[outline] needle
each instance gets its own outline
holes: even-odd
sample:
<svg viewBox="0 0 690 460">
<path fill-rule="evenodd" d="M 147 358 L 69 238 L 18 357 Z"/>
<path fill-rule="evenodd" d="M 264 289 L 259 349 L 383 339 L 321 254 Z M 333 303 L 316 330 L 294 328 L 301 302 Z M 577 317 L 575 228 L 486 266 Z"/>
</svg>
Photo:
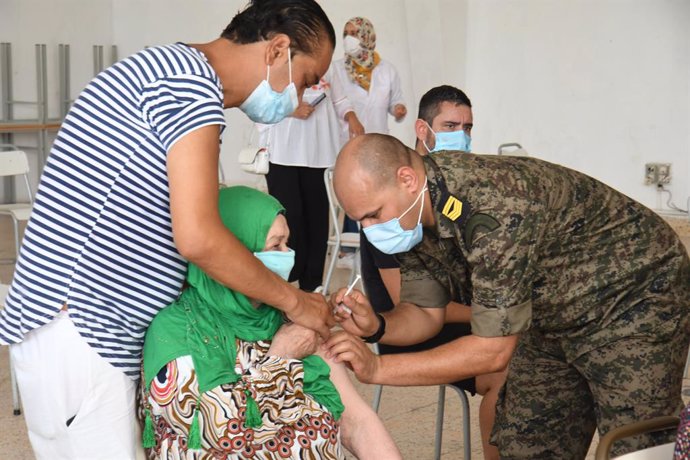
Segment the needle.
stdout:
<svg viewBox="0 0 690 460">
<path fill-rule="evenodd" d="M 361 275 L 358 274 L 354 280 L 349 286 L 344 295 L 344 296 L 348 296 L 352 291 L 357 282 L 361 279 Z M 353 313 L 352 312 L 350 308 L 345 305 L 342 302 L 338 304 L 337 308 L 341 308 L 342 309 L 349 314 Z"/>
</svg>

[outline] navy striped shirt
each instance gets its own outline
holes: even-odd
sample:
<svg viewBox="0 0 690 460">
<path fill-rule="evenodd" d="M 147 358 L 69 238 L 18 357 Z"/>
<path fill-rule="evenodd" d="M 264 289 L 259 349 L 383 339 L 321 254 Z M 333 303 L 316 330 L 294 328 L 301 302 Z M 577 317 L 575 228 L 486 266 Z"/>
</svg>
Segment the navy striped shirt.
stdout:
<svg viewBox="0 0 690 460">
<path fill-rule="evenodd" d="M 26 333 L 51 321 L 67 302 L 71 317 L 81 335 L 103 357 L 134 379 L 138 378 L 144 335 L 154 315 L 178 296 L 186 271 L 186 261 L 180 256 L 173 242 L 166 163 L 166 154 L 174 143 L 187 133 L 206 125 L 225 125 L 221 82 L 202 53 L 182 43 L 146 49 L 117 63 L 94 78 L 81 93 L 62 124 L 41 177 L 34 207 L 25 235 L 5 307 L 0 316 L 0 344 L 20 343 Z"/>
</svg>

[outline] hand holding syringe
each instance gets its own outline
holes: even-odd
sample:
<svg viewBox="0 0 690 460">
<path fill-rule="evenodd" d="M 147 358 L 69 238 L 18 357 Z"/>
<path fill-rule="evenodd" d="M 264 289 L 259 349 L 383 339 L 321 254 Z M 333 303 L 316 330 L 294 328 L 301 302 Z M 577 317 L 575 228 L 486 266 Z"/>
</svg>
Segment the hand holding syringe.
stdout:
<svg viewBox="0 0 690 460">
<path fill-rule="evenodd" d="M 345 331 L 353 335 L 361 337 L 369 337 L 377 331 L 381 322 L 374 310 L 368 299 L 364 293 L 354 289 L 355 285 L 362 278 L 358 275 L 355 280 L 346 288 L 342 288 L 336 293 L 331 296 L 330 302 L 336 320 Z"/>
<path fill-rule="evenodd" d="M 334 310 L 334 314 L 335 314 L 340 310 L 341 310 L 349 314 L 353 313 L 352 312 L 351 309 L 344 304 L 345 303 L 340 302 L 336 307 Z M 344 296 L 348 296 L 352 291 L 357 283 L 361 278 L 361 275 L 358 274 L 354 280 L 349 286 L 344 295 Z"/>
</svg>

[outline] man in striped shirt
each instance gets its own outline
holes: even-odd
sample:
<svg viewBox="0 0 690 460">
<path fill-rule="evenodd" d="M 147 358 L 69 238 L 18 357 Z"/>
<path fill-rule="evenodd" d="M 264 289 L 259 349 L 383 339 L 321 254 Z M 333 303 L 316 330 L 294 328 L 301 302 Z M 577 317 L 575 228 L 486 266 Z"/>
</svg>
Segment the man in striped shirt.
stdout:
<svg viewBox="0 0 690 460">
<path fill-rule="evenodd" d="M 232 20 L 219 39 L 201 45 L 178 44 L 149 48 L 117 63 L 93 79 L 81 93 L 63 123 L 41 177 L 33 213 L 28 226 L 5 308 L 0 317 L 0 344 L 11 344 L 31 442 L 37 458 L 133 459 L 137 442 L 134 404 L 144 335 L 154 315 L 178 296 L 189 260 L 226 286 L 283 310 L 292 321 L 327 335 L 333 320 L 322 296 L 299 291 L 268 270 L 222 225 L 217 209 L 219 139 L 225 127 L 223 108 L 238 107 L 255 121 L 274 122 L 293 111 L 304 89 L 318 82 L 330 63 L 335 42 L 332 25 L 314 0 L 255 0 Z"/>
</svg>

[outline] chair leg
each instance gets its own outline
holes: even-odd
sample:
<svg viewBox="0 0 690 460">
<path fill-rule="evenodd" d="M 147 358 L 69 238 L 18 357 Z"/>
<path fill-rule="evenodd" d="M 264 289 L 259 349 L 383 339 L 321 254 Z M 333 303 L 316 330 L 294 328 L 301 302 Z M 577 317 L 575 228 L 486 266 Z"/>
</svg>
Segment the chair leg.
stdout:
<svg viewBox="0 0 690 460">
<path fill-rule="evenodd" d="M 361 279 L 362 272 L 361 265 L 361 253 L 359 248 L 358 248 L 355 253 L 355 257 L 353 266 L 353 270 L 352 281 L 354 281 L 355 277 L 359 275 Z M 363 281 L 360 281 L 362 287 L 362 291 L 364 285 Z"/>
<path fill-rule="evenodd" d="M 381 399 L 382 395 L 383 385 L 375 385 L 373 398 L 372 403 L 372 407 L 375 412 L 378 413 Z M 376 355 L 380 355 L 379 344 L 374 342 L 373 346 L 373 350 Z"/>
<path fill-rule="evenodd" d="M 356 275 L 361 273 L 361 271 L 359 267 L 361 263 L 360 253 L 358 248 L 354 253 L 353 265 L 350 271 L 349 281 L 348 282 L 348 287 L 355 280 L 356 276 Z"/>
<path fill-rule="evenodd" d="M 330 284 L 334 269 L 337 261 L 337 257 L 339 249 L 339 245 L 334 246 L 330 246 L 330 255 L 326 254 L 329 259 L 328 269 L 325 280 L 323 284 L 323 289 L 322 293 L 325 297 L 329 292 Z"/>
<path fill-rule="evenodd" d="M 435 433 L 434 452 L 434 460 L 440 460 L 442 442 L 443 426 L 445 406 L 445 385 L 440 385 L 439 387 L 437 408 L 436 427 Z"/>
<path fill-rule="evenodd" d="M 374 394 L 372 403 L 372 407 L 375 412 L 378 413 L 380 405 L 382 395 L 383 385 L 376 385 L 374 390 Z"/>
<path fill-rule="evenodd" d="M 470 415 L 469 400 L 467 395 L 465 391 L 459 388 L 451 387 L 455 389 L 460 397 L 462 406 L 463 428 L 463 436 L 464 456 L 465 460 L 471 460 L 471 444 L 470 421 Z"/>
<path fill-rule="evenodd" d="M 20 251 L 20 247 L 19 228 L 18 221 L 14 216 L 12 217 L 14 230 L 15 250 L 15 264 L 18 260 L 19 252 Z"/>
<path fill-rule="evenodd" d="M 21 414 L 19 395 L 18 387 L 10 352 L 9 360 L 10 380 L 13 404 L 13 414 L 16 416 Z M 12 216 L 14 234 L 15 250 L 15 256 L 14 263 L 17 264 L 20 250 L 19 220 Z"/>
<path fill-rule="evenodd" d="M 469 400 L 465 391 L 452 385 L 440 385 L 439 391 L 436 426 L 435 447 L 434 459 L 438 460 L 440 459 L 442 443 L 443 420 L 445 405 L 445 388 L 448 387 L 454 389 L 460 398 L 462 407 L 463 439 L 464 460 L 471 460 L 471 442 L 470 419 L 470 413 Z"/>
<path fill-rule="evenodd" d="M 16 417 L 21 414 L 21 410 L 20 406 L 18 386 L 11 356 L 10 352 L 9 360 L 9 364 L 11 385 L 13 406 L 13 413 Z"/>
</svg>

